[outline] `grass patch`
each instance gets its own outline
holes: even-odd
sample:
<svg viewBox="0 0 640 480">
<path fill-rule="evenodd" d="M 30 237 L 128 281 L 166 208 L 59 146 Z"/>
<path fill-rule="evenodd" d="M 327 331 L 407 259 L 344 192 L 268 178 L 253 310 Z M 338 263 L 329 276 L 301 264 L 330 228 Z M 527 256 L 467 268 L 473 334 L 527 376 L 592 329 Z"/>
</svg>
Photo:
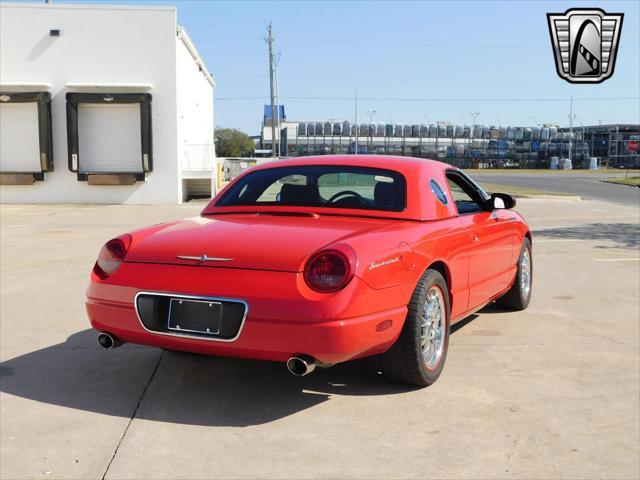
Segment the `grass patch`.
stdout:
<svg viewBox="0 0 640 480">
<path fill-rule="evenodd" d="M 561 192 L 545 191 L 531 188 L 503 185 L 483 182 L 477 178 L 475 180 L 488 192 L 498 192 L 507 193 L 517 197 L 523 197 L 539 195 L 571 196 L 574 195 Z"/>
<path fill-rule="evenodd" d="M 635 186 L 640 187 L 640 176 L 632 176 L 634 177 L 622 178 L 613 178 L 605 180 L 603 180 L 604 182 L 609 183 L 627 185 Z"/>
</svg>

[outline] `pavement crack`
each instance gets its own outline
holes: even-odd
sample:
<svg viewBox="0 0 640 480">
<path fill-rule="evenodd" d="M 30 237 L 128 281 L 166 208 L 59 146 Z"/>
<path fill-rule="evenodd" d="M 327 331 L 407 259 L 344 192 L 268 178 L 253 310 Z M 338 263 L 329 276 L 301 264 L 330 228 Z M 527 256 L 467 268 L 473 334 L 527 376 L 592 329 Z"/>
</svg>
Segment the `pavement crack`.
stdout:
<svg viewBox="0 0 640 480">
<path fill-rule="evenodd" d="M 100 480 L 105 480 L 105 479 L 112 464 L 127 433 L 129 428 L 137 414 L 139 408 L 145 396 L 147 391 L 155 376 L 158 370 L 164 355 L 164 350 L 163 350 L 157 362 L 142 391 L 132 414 L 118 442 L 110 460 Z"/>
</svg>

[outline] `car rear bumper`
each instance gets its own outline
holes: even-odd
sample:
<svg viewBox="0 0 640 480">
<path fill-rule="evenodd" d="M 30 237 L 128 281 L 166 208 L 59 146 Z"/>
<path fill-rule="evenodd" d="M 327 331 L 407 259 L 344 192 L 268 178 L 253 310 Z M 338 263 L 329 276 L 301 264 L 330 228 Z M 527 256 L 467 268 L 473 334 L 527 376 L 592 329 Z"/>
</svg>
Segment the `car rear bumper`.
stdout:
<svg viewBox="0 0 640 480">
<path fill-rule="evenodd" d="M 345 290 L 344 295 L 306 296 L 294 292 L 297 274 L 278 272 L 253 272 L 251 281 L 245 279 L 241 287 L 234 282 L 241 272 L 224 272 L 225 281 L 221 281 L 208 269 L 193 269 L 189 285 L 171 282 L 175 277 L 165 267 L 162 277 L 164 281 L 157 283 L 159 266 L 147 265 L 139 268 L 149 274 L 134 280 L 126 276 L 133 271 L 131 266 L 117 272 L 123 285 L 92 280 L 87 293 L 86 309 L 92 325 L 96 330 L 109 333 L 126 342 L 204 354 L 278 361 L 285 361 L 296 353 L 314 357 L 320 363 L 333 364 L 386 351 L 396 340 L 401 330 L 407 311 L 406 306 L 388 306 L 393 302 L 403 302 L 404 289 L 373 290 L 356 277 Z M 238 336 L 231 341 L 185 336 L 173 333 L 148 331 L 142 324 L 134 306 L 135 296 L 141 291 L 172 292 L 177 295 L 206 295 L 215 292 L 216 296 L 241 299 L 247 303 L 248 311 Z M 273 282 L 281 285 L 269 297 Z M 251 282 L 262 283 L 263 288 L 251 288 Z M 253 293 L 242 296 L 243 291 Z M 161 283 L 165 288 L 158 288 Z M 128 286 L 137 283 L 136 287 Z"/>
<path fill-rule="evenodd" d="M 221 341 L 182 336 L 163 332 L 152 332 L 145 329 L 140 322 L 132 304 L 118 304 L 87 298 L 86 306 L 92 325 L 96 330 L 109 333 L 126 342 L 211 355 L 241 357 L 277 361 L 285 361 L 294 354 L 304 354 L 312 356 L 321 363 L 331 364 L 345 361 L 355 358 L 384 352 L 391 346 L 397 337 L 406 316 L 406 308 L 398 308 L 354 318 L 319 322 L 283 322 L 276 319 L 252 319 L 249 312 L 238 338 L 233 341 Z"/>
</svg>

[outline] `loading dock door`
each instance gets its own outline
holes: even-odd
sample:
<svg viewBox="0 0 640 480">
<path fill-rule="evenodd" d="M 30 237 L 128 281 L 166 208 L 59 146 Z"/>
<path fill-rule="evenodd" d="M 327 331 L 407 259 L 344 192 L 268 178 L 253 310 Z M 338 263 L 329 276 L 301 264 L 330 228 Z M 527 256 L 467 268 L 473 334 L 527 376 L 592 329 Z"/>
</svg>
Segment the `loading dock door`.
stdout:
<svg viewBox="0 0 640 480">
<path fill-rule="evenodd" d="M 115 173 L 124 172 L 129 173 L 142 172 L 141 145 L 141 126 L 140 103 L 101 104 L 81 103 L 78 106 L 78 148 L 80 160 L 78 167 L 80 173 Z"/>
<path fill-rule="evenodd" d="M 37 102 L 29 102 L 25 103 L 0 103 L 0 172 L 42 172 L 40 157 L 40 138 Z"/>
</svg>

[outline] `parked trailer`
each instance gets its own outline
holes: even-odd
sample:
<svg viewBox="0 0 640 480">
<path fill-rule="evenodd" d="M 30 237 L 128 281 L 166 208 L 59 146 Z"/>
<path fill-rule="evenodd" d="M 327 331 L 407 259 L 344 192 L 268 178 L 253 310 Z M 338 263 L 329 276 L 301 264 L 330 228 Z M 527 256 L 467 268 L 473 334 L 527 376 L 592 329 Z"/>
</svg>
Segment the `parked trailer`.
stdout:
<svg viewBox="0 0 640 480">
<path fill-rule="evenodd" d="M 351 123 L 348 121 L 344 121 L 342 127 L 342 135 L 348 137 L 352 135 L 352 130 Z"/>
<path fill-rule="evenodd" d="M 540 140 L 541 136 L 541 128 L 539 127 L 533 127 L 532 130 L 532 140 Z"/>
<path fill-rule="evenodd" d="M 453 125 L 447 125 L 446 128 L 446 137 L 449 138 L 454 138 L 455 130 L 455 126 Z"/>
<path fill-rule="evenodd" d="M 388 137 L 393 137 L 394 126 L 391 124 L 385 124 L 385 136 Z"/>
<path fill-rule="evenodd" d="M 547 127 L 543 127 L 541 130 L 541 139 L 546 141 L 549 140 L 549 128 Z"/>
</svg>

